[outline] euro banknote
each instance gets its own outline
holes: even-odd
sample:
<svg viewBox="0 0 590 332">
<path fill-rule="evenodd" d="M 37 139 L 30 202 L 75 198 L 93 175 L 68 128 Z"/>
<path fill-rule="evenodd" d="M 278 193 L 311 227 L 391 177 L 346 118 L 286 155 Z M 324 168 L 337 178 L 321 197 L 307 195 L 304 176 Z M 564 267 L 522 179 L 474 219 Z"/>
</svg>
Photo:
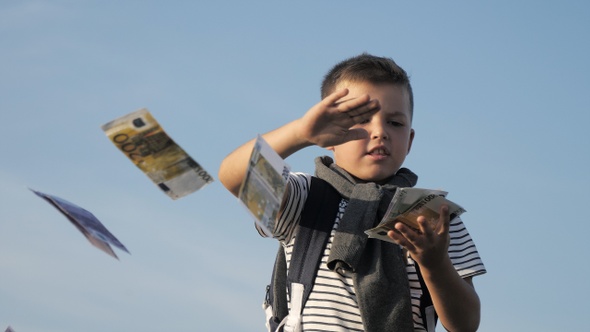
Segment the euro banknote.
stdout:
<svg viewBox="0 0 590 332">
<path fill-rule="evenodd" d="M 177 199 L 192 193 L 202 188 L 206 185 L 214 181 L 213 177 L 198 163 L 170 138 L 147 109 L 141 109 L 137 111 L 116 119 L 103 125 L 102 129 L 114 145 L 125 155 L 159 187 L 163 192 L 173 199 Z"/>
<path fill-rule="evenodd" d="M 273 150 L 263 138 L 259 135 L 254 145 L 249 162 L 247 172 L 241 185 L 238 197 L 239 201 L 246 207 L 253 217 L 260 230 L 270 237 L 286 188 L 290 166 Z"/>
<path fill-rule="evenodd" d="M 65 216 L 87 239 L 91 244 L 113 257 L 118 259 L 117 255 L 115 254 L 110 245 L 112 245 L 128 253 L 127 249 L 93 214 L 77 205 L 59 197 L 30 189 L 34 193 L 45 200 L 53 206 Z"/>
<path fill-rule="evenodd" d="M 401 222 L 414 229 L 420 229 L 417 219 L 422 216 L 433 225 L 439 220 L 441 206 L 448 205 L 451 220 L 466 211 L 459 205 L 446 198 L 447 192 L 439 190 L 416 188 L 398 188 L 391 201 L 387 211 L 378 226 L 365 232 L 370 238 L 374 238 L 390 242 L 394 242 L 387 235 L 388 231 L 393 230 L 396 223 Z"/>
</svg>

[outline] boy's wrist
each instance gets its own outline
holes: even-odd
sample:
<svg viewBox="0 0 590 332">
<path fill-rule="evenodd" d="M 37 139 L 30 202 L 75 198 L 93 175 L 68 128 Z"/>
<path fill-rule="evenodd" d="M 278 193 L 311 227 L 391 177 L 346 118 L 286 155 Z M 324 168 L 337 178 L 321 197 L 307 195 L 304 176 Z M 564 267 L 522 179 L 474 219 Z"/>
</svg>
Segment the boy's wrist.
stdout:
<svg viewBox="0 0 590 332">
<path fill-rule="evenodd" d="M 299 149 L 315 145 L 310 138 L 306 135 L 307 131 L 301 119 L 296 119 L 298 120 L 293 121 L 293 130 L 294 140 L 295 146 Z"/>
<path fill-rule="evenodd" d="M 279 128 L 268 133 L 263 136 L 281 157 L 285 159 L 294 153 L 304 148 L 313 145 L 302 134 L 301 126 L 298 120 L 294 120 Z"/>
<path fill-rule="evenodd" d="M 447 252 L 442 258 L 436 259 L 431 262 L 424 262 L 424 265 L 417 262 L 420 266 L 421 270 L 425 276 L 439 276 L 450 271 L 455 271 L 455 269 L 448 254 Z"/>
</svg>

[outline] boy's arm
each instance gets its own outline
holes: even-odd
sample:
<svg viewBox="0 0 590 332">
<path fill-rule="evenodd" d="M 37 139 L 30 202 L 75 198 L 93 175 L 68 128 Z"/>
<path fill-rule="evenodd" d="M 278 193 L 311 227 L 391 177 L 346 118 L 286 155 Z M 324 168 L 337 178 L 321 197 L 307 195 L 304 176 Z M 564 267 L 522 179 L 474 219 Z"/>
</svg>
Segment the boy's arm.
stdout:
<svg viewBox="0 0 590 332">
<path fill-rule="evenodd" d="M 379 103 L 375 100 L 370 100 L 369 96 L 365 95 L 346 100 L 340 100 L 348 94 L 348 89 L 343 89 L 333 93 L 311 108 L 304 116 L 266 134 L 262 135 L 269 145 L 284 159 L 303 148 L 313 145 L 325 147 L 341 144 L 347 141 L 364 138 L 368 134 L 361 129 L 349 129 L 354 125 L 363 121 L 379 110 Z M 221 182 L 233 195 L 238 196 L 240 186 L 247 170 L 248 162 L 255 140 L 251 140 L 229 154 L 221 163 L 218 175 Z"/>
<path fill-rule="evenodd" d="M 227 156 L 221 163 L 218 175 L 221 182 L 234 196 L 238 196 L 241 184 L 247 169 L 249 159 L 254 145 L 255 138 L 242 145 Z M 298 150 L 309 145 L 295 135 L 297 131 L 297 121 L 294 121 L 261 136 L 269 143 L 269 144 L 283 159 L 287 157 Z"/>
<path fill-rule="evenodd" d="M 472 282 L 472 278 L 470 277 L 464 279 L 460 277 L 451 263 L 450 259 L 446 259 L 438 268 L 425 268 L 421 270 L 424 281 L 430 293 L 436 311 L 444 327 L 449 331 L 477 331 L 480 321 L 480 301 Z"/>
<path fill-rule="evenodd" d="M 450 220 L 448 207 L 442 206 L 440 215 L 440 219 L 436 225 L 431 226 L 424 217 L 418 217 L 420 231 L 416 231 L 400 222 L 395 225 L 397 232 L 389 231 L 388 235 L 398 243 L 406 248 L 410 253 L 413 259 L 419 264 L 423 279 L 429 291 L 436 311 L 443 326 L 450 331 L 476 331 L 480 322 L 480 301 L 470 277 L 464 279 L 458 274 L 449 257 L 448 250 L 450 240 L 449 231 Z"/>
</svg>

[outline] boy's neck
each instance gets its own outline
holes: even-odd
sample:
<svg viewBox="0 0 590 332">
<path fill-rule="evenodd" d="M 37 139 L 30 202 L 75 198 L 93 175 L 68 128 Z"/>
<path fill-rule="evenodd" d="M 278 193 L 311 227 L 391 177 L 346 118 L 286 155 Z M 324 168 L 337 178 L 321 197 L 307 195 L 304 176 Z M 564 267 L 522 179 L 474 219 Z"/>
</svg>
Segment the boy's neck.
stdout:
<svg viewBox="0 0 590 332">
<path fill-rule="evenodd" d="M 362 179 L 355 176 L 347 172 L 355 181 L 355 183 L 375 183 L 379 185 L 387 184 L 395 175 L 395 173 L 392 175 L 382 180 L 377 181 L 369 180 Z"/>
</svg>

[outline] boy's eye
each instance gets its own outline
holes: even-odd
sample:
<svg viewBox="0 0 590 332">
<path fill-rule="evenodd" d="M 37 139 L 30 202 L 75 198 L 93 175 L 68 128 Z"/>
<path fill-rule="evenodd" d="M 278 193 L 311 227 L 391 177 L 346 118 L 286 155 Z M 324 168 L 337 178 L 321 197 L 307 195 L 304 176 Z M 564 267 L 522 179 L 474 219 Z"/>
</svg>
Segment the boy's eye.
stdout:
<svg viewBox="0 0 590 332">
<path fill-rule="evenodd" d="M 389 121 L 389 124 L 393 125 L 395 127 L 400 127 L 404 126 L 404 124 L 400 122 L 396 121 Z"/>
</svg>

